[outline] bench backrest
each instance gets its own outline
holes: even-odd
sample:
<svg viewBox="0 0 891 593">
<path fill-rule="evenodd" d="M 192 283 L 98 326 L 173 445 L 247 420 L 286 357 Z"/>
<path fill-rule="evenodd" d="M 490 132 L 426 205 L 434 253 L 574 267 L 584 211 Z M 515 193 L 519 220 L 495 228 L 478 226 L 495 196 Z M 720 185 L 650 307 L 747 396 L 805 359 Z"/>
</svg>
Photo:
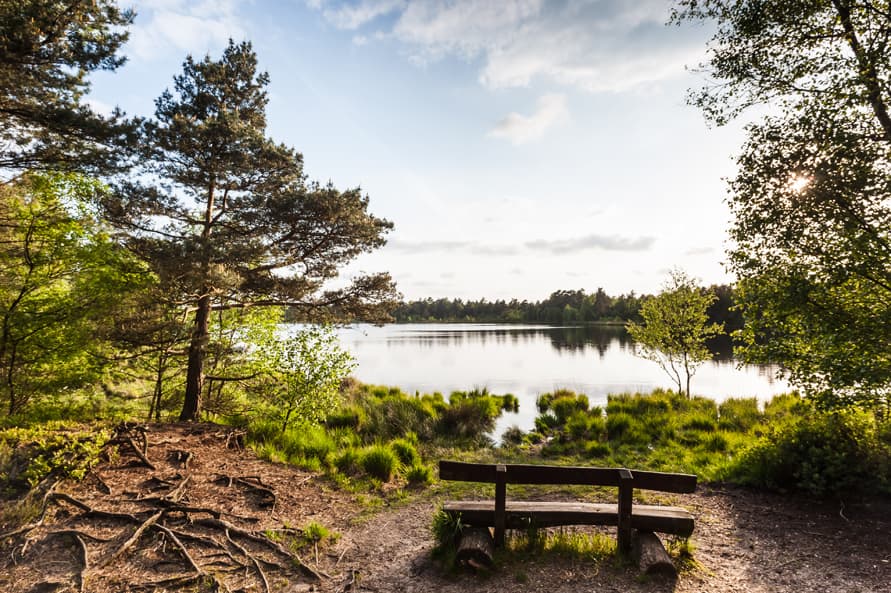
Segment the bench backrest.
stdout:
<svg viewBox="0 0 891 593">
<path fill-rule="evenodd" d="M 675 493 L 691 493 L 695 491 L 697 479 L 696 475 L 632 470 L 621 468 L 610 468 L 511 464 L 481 464 L 441 460 L 439 464 L 440 478 L 446 480 L 491 483 L 499 482 L 499 465 L 504 467 L 504 483 L 523 484 L 629 486 L 633 488 Z M 624 472 L 630 472 L 631 483 L 623 481 Z"/>
</svg>

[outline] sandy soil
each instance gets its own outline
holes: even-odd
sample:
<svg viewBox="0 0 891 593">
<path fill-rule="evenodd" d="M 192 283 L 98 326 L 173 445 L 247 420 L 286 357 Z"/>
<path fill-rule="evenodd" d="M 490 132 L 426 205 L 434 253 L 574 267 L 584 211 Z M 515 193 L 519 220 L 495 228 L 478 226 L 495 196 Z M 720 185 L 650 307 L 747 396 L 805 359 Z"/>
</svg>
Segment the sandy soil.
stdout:
<svg viewBox="0 0 891 593">
<path fill-rule="evenodd" d="M 161 425 L 148 427 L 146 456 L 155 469 L 150 469 L 124 446 L 81 483 L 59 483 L 48 500 L 44 522 L 0 541 L 0 592 L 17 593 L 151 591 L 269 591 L 486 592 L 500 591 L 557 592 L 601 591 L 774 593 L 835 592 L 891 593 L 891 503 L 879 501 L 841 507 L 790 496 L 703 485 L 696 494 L 677 497 L 672 503 L 690 508 L 698 522 L 693 539 L 697 566 L 674 579 L 642 579 L 636 569 L 611 562 L 590 563 L 552 557 L 506 562 L 486 576 L 444 573 L 431 559 L 432 542 L 428 526 L 437 503 L 436 496 L 423 495 L 374 512 L 313 474 L 256 459 L 251 452 L 235 447 L 230 434 L 218 427 L 202 425 Z M 310 544 L 297 551 L 307 570 L 296 566 L 287 546 L 311 520 L 342 534 L 339 539 L 318 549 Z M 158 514 L 157 526 L 149 525 L 134 538 L 137 529 Z M 9 532 L 13 526 L 0 524 L 0 533 Z"/>
</svg>

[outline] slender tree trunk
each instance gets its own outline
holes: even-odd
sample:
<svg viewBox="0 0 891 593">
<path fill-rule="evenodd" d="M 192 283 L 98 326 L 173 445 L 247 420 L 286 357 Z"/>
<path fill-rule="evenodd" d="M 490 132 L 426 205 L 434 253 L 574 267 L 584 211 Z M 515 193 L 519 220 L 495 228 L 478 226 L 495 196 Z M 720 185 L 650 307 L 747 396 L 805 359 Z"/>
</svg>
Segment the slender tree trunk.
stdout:
<svg viewBox="0 0 891 593">
<path fill-rule="evenodd" d="M 194 323 L 192 335 L 188 350 L 188 360 L 185 397 L 179 421 L 194 421 L 198 420 L 201 407 L 201 394 L 203 389 L 204 377 L 203 367 L 209 336 L 209 318 L 211 306 L 210 296 L 206 293 L 199 301 Z"/>
<path fill-rule="evenodd" d="M 201 239 L 202 288 L 196 311 L 194 324 L 188 351 L 188 359 L 185 396 L 182 410 L 180 416 L 180 421 L 198 421 L 201 408 L 201 397 L 204 380 L 204 361 L 209 340 L 209 319 L 211 311 L 211 288 L 208 281 L 210 269 L 210 257 L 209 248 L 214 209 L 215 189 L 215 181 L 212 177 L 209 183 Z"/>
</svg>

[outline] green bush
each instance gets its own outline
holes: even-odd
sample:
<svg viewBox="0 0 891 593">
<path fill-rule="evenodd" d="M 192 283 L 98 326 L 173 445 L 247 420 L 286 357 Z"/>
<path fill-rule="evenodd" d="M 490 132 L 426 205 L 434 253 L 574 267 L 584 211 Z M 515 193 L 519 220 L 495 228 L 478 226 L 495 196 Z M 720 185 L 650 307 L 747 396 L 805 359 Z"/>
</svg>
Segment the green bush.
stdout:
<svg viewBox="0 0 891 593">
<path fill-rule="evenodd" d="M 361 456 L 360 452 L 352 448 L 348 448 L 340 452 L 335 456 L 334 465 L 338 471 L 347 476 L 355 476 L 360 474 L 362 470 Z"/>
<path fill-rule="evenodd" d="M 863 493 L 891 492 L 891 469 L 888 462 L 891 449 L 878 438 L 876 419 L 868 412 L 852 411 L 825 413 L 811 409 L 807 413 L 787 418 L 785 422 L 771 428 L 770 432 L 755 445 L 744 452 L 730 470 L 731 477 L 743 483 L 772 489 L 795 490 L 818 496 L 841 496 Z"/>
<path fill-rule="evenodd" d="M 608 444 L 597 441 L 593 441 L 586 444 L 585 451 L 585 455 L 590 458 L 600 458 L 608 456 L 610 454 L 611 450 Z"/>
<path fill-rule="evenodd" d="M 432 437 L 436 416 L 435 411 L 428 401 L 398 392 L 398 394 L 389 393 L 384 399 L 371 399 L 364 402 L 368 419 L 367 424 L 362 427 L 362 432 L 369 437 L 378 439 L 387 440 L 403 437 L 408 433 L 412 432 L 424 439 Z"/>
<path fill-rule="evenodd" d="M 758 424 L 762 419 L 762 415 L 758 408 L 758 403 L 756 398 L 749 398 L 745 399 L 728 399 L 721 403 L 718 408 L 718 427 L 723 430 L 742 432 L 748 432 Z"/>
<path fill-rule="evenodd" d="M 389 444 L 390 448 L 403 466 L 409 467 L 417 465 L 420 462 L 421 458 L 415 446 L 408 439 L 396 439 Z"/>
<path fill-rule="evenodd" d="M 405 473 L 406 480 L 410 486 L 423 486 L 431 484 L 433 480 L 433 473 L 430 467 L 418 463 L 408 468 Z"/>
<path fill-rule="evenodd" d="M 367 415 L 364 409 L 357 405 L 347 405 L 336 410 L 327 416 L 325 423 L 329 428 L 351 428 L 356 429 L 361 427 L 367 420 Z"/>
<path fill-rule="evenodd" d="M 367 448 L 361 453 L 360 463 L 365 473 L 384 482 L 390 481 L 398 466 L 398 459 L 392 450 L 388 446 L 377 444 Z"/>
<path fill-rule="evenodd" d="M 320 426 L 312 426 L 295 429 L 290 429 L 280 436 L 277 442 L 287 458 L 293 462 L 304 461 L 298 465 L 305 465 L 305 461 L 312 460 L 317 460 L 320 465 L 325 463 L 326 459 L 338 450 L 338 444 L 334 438 Z"/>
<path fill-rule="evenodd" d="M 632 417 L 622 411 L 616 413 L 608 414 L 606 424 L 607 436 L 609 440 L 618 440 L 631 430 L 632 425 L 634 421 Z"/>
<path fill-rule="evenodd" d="M 522 429 L 515 425 L 508 428 L 502 433 L 501 440 L 501 445 L 504 447 L 518 446 L 524 443 L 525 437 L 527 436 Z"/>
<path fill-rule="evenodd" d="M 717 418 L 702 412 L 694 412 L 687 415 L 682 421 L 681 426 L 684 430 L 707 432 L 714 432 L 717 428 Z"/>
<path fill-rule="evenodd" d="M 436 426 L 436 434 L 442 437 L 447 437 L 478 442 L 486 442 L 488 433 L 494 429 L 496 419 L 500 414 L 501 410 L 496 400 L 490 397 L 479 397 L 477 398 L 460 398 L 456 401 L 450 401 L 450 405 L 442 411 Z"/>
<path fill-rule="evenodd" d="M 535 418 L 534 424 L 537 432 L 546 435 L 560 427 L 560 423 L 556 416 L 548 410 Z"/>
<path fill-rule="evenodd" d="M 456 547 L 462 531 L 462 525 L 460 516 L 456 516 L 446 513 L 440 506 L 433 514 L 431 525 L 431 532 L 433 536 L 435 544 L 434 551 L 440 553 L 446 552 L 452 550 Z"/>
<path fill-rule="evenodd" d="M 586 395 L 582 394 L 577 395 L 573 394 L 572 396 L 567 395 L 556 398 L 551 403 L 551 409 L 561 425 L 566 424 L 567 420 L 577 412 L 587 412 L 589 408 L 589 401 Z"/>
</svg>

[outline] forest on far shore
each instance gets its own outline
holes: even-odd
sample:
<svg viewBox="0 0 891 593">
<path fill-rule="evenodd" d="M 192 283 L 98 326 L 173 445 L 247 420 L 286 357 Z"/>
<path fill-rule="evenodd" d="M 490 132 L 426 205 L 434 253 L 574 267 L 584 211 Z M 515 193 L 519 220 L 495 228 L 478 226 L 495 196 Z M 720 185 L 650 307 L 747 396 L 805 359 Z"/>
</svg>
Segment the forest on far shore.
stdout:
<svg viewBox="0 0 891 593">
<path fill-rule="evenodd" d="M 469 300 L 442 298 L 429 298 L 402 302 L 393 310 L 392 315 L 397 323 L 443 322 L 554 323 L 579 323 L 640 321 L 640 307 L 653 295 L 631 293 L 614 296 L 608 295 L 601 287 L 589 294 L 584 290 L 557 290 L 541 301 L 516 300 Z M 743 314 L 737 307 L 733 286 L 725 285 L 712 285 L 700 290 L 715 296 L 708 308 L 708 322 L 721 324 L 728 333 L 743 328 Z"/>
</svg>

